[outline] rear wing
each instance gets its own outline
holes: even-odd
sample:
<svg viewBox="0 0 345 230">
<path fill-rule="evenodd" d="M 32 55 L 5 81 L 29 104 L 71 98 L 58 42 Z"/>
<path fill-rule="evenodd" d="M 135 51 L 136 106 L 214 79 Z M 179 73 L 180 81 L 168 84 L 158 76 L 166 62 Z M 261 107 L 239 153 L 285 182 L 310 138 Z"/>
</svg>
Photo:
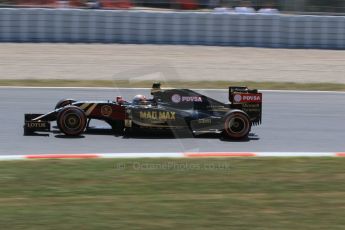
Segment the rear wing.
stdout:
<svg viewBox="0 0 345 230">
<path fill-rule="evenodd" d="M 262 93 L 258 92 L 258 90 L 256 89 L 250 89 L 246 87 L 229 87 L 229 100 L 231 104 L 231 108 L 235 109 L 239 109 L 242 110 L 248 114 L 253 125 L 257 125 L 261 124 L 262 116 Z"/>
</svg>

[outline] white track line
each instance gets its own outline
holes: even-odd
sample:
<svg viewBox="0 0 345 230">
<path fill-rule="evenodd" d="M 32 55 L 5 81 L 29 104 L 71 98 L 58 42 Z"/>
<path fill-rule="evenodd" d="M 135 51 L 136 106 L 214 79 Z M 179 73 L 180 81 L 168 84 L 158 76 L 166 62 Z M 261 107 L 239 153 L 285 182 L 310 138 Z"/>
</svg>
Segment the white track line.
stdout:
<svg viewBox="0 0 345 230">
<path fill-rule="evenodd" d="M 283 157 L 345 157 L 345 152 L 175 152 L 165 153 L 101 153 L 69 154 L 42 154 L 20 155 L 0 155 L 0 161 L 13 160 L 43 159 L 92 159 L 96 158 L 115 159 L 121 159 L 125 158 L 129 159 L 142 158 L 199 158 L 232 157 L 276 157 L 274 158 Z"/>
</svg>

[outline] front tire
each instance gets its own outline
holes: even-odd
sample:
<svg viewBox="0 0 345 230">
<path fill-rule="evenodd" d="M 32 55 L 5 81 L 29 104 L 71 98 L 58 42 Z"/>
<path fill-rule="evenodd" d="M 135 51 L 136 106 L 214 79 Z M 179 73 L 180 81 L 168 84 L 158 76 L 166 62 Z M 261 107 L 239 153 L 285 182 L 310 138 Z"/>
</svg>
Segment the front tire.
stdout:
<svg viewBox="0 0 345 230">
<path fill-rule="evenodd" d="M 87 122 L 87 117 L 83 110 L 77 107 L 73 106 L 69 106 L 65 108 L 64 108 L 58 113 L 57 120 L 57 125 L 61 132 L 68 136 L 78 136 L 84 132 Z"/>
<path fill-rule="evenodd" d="M 76 102 L 75 100 L 71 99 L 60 99 L 62 100 L 58 101 L 55 107 L 55 110 L 66 106 L 69 105 L 70 105 L 75 102 Z"/>
<path fill-rule="evenodd" d="M 248 135 L 251 129 L 251 122 L 247 114 L 244 113 L 240 111 L 235 111 L 237 112 L 232 112 L 225 118 L 224 125 L 224 135 L 232 139 L 242 139 L 248 137 Z"/>
</svg>

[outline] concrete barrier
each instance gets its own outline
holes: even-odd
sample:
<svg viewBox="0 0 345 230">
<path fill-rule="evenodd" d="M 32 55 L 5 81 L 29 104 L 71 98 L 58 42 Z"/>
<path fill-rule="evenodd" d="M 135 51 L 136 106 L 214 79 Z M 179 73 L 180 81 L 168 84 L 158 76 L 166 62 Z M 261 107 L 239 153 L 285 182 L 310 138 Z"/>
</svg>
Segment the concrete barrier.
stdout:
<svg viewBox="0 0 345 230">
<path fill-rule="evenodd" d="M 175 44 L 233 46 L 267 47 L 280 48 L 312 48 L 335 49 L 345 49 L 345 16 L 308 16 L 284 15 L 236 14 L 220 14 L 197 12 L 169 12 L 118 10 L 117 11 L 70 9 L 39 9 L 1 8 L 0 13 L 0 42 L 51 42 L 84 43 L 130 43 L 153 44 Z"/>
</svg>

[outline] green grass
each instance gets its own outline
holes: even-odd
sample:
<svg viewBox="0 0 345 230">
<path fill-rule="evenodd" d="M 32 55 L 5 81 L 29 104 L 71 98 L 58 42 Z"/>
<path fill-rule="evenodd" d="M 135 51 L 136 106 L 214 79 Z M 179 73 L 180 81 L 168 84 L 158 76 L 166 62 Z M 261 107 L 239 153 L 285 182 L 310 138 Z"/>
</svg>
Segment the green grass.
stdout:
<svg viewBox="0 0 345 230">
<path fill-rule="evenodd" d="M 165 229 L 270 229 L 274 230 L 297 229 L 309 230 L 322 229 L 344 229 L 345 223 L 344 215 L 345 211 L 345 159 L 333 158 L 250 158 L 210 159 L 150 159 L 116 160 L 107 159 L 91 160 L 41 160 L 0 162 L 0 229 Z"/>
<path fill-rule="evenodd" d="M 345 84 L 325 83 L 304 83 L 282 82 L 258 82 L 244 81 L 240 82 L 222 81 L 170 81 L 166 82 L 162 82 L 164 87 L 204 88 L 225 89 L 230 85 L 237 86 L 247 86 L 251 88 L 265 89 L 284 90 L 310 90 L 333 91 L 345 91 Z M 115 80 L 114 81 L 110 80 L 32 80 L 34 79 L 26 80 L 8 80 L 4 79 L 0 81 L 0 86 L 35 86 L 40 87 L 44 86 L 61 87 L 144 87 L 148 88 L 151 87 L 153 81 L 139 81 Z"/>
</svg>

